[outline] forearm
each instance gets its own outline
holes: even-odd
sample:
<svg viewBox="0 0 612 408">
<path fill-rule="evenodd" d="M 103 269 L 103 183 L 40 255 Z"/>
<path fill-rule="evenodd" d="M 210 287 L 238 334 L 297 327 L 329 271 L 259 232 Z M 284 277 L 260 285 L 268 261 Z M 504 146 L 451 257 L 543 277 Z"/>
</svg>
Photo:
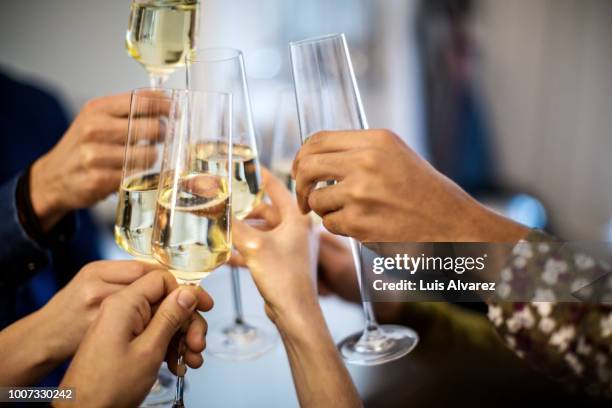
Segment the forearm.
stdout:
<svg viewBox="0 0 612 408">
<path fill-rule="evenodd" d="M 9 326 L 0 332 L 0 358 L 3 368 L 0 372 L 0 385 L 7 386 L 26 386 L 35 384 L 61 362 L 59 358 L 54 358 L 49 346 L 52 342 L 45 330 L 46 323 L 44 318 L 40 312 L 36 312 Z"/>
<path fill-rule="evenodd" d="M 346 368 L 341 360 L 325 322 L 320 308 L 316 305 L 309 313 L 295 314 L 286 319 L 277 322 L 290 364 L 295 385 L 301 407 L 318 407 L 322 406 L 345 407 L 358 407 L 362 405 L 356 389 Z"/>
</svg>

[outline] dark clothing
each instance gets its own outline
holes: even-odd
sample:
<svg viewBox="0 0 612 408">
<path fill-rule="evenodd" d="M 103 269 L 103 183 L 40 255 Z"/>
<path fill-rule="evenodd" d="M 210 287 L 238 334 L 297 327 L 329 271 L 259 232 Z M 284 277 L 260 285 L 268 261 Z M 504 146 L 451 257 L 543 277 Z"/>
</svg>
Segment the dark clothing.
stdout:
<svg viewBox="0 0 612 408">
<path fill-rule="evenodd" d="M 0 329 L 40 308 L 63 286 L 67 283 L 84 264 L 100 258 L 97 235 L 93 222 L 87 211 L 77 211 L 61 221 L 61 234 L 49 240 L 46 248 L 30 238 L 19 221 L 16 203 L 16 190 L 21 173 L 33 162 L 48 151 L 56 144 L 68 127 L 66 115 L 55 98 L 40 89 L 17 82 L 0 72 L 0 242 Z"/>
</svg>

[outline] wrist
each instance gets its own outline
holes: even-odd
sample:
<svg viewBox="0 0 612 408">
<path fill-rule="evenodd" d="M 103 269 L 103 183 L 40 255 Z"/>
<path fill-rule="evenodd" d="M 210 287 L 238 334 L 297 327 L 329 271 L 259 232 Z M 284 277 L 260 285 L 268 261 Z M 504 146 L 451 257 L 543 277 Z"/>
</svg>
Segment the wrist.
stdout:
<svg viewBox="0 0 612 408">
<path fill-rule="evenodd" d="M 322 311 L 316 299 L 314 301 L 310 300 L 305 302 L 301 302 L 293 307 L 285 309 L 281 312 L 277 312 L 273 321 L 279 331 L 284 339 L 291 341 L 305 340 L 310 337 L 317 337 L 321 330 L 327 331 L 327 327 L 325 321 Z"/>
<path fill-rule="evenodd" d="M 45 155 L 32 165 L 30 172 L 30 200 L 34 211 L 44 231 L 48 231 L 66 214 L 67 210 L 62 203 L 59 193 L 62 189 L 54 185 L 54 178 L 48 178 L 49 171 L 45 166 Z"/>
<path fill-rule="evenodd" d="M 41 334 L 40 337 L 46 340 L 40 343 L 40 354 L 39 358 L 47 364 L 54 365 L 60 364 L 71 356 L 74 353 L 66 349 L 66 337 L 70 333 L 66 333 L 62 322 L 57 318 L 58 314 L 53 312 L 49 308 L 49 303 L 33 314 L 36 331 Z"/>
<path fill-rule="evenodd" d="M 530 229 L 523 225 L 496 213 L 471 198 L 463 217 L 467 224 L 465 230 L 470 232 L 462 241 L 471 242 L 516 243 L 523 238 L 529 233 Z"/>
<path fill-rule="evenodd" d="M 33 372 L 45 373 L 50 371 L 65 359 L 61 358 L 55 350 L 54 343 L 58 335 L 48 330 L 49 326 L 49 317 L 44 314 L 41 309 L 26 317 L 23 321 L 24 339 L 35 339 L 34 343 L 30 345 L 21 344 L 27 350 L 30 360 L 30 366 Z M 31 333 L 38 333 L 32 338 Z M 44 342 L 39 340 L 44 338 Z"/>
</svg>

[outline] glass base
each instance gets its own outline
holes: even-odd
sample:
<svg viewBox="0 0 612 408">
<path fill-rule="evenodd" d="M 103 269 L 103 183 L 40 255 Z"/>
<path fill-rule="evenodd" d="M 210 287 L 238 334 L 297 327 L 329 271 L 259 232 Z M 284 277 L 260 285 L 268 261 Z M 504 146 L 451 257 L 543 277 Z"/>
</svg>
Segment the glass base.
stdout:
<svg viewBox="0 0 612 408">
<path fill-rule="evenodd" d="M 236 361 L 254 359 L 259 357 L 271 350 L 276 344 L 279 337 L 275 327 L 266 319 L 253 316 L 246 316 L 241 324 L 236 322 L 230 325 L 215 324 L 207 335 L 207 344 L 206 351 L 219 358 Z M 224 322 L 231 321 L 231 318 L 227 318 Z"/>
<path fill-rule="evenodd" d="M 159 371 L 157 379 L 145 399 L 140 406 L 141 408 L 150 407 L 157 407 L 169 404 L 174 401 L 175 381 L 175 376 L 170 371 L 164 362 Z"/>
<path fill-rule="evenodd" d="M 356 365 L 369 366 L 383 364 L 401 358 L 413 350 L 417 346 L 419 339 L 418 335 L 414 330 L 398 325 L 381 325 L 376 329 L 364 332 L 356 333 L 344 339 L 337 345 L 342 357 L 347 363 Z"/>
</svg>

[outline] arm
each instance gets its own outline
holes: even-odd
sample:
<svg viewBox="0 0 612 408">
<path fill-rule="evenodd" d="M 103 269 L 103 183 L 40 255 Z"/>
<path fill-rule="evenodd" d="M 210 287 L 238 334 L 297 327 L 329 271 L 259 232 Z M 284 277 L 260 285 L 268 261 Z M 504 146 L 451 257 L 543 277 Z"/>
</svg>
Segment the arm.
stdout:
<svg viewBox="0 0 612 408">
<path fill-rule="evenodd" d="M 9 326 L 0 332 L 0 358 L 3 368 L 0 372 L 0 385 L 24 386 L 35 384 L 55 367 L 73 355 L 90 324 L 97 315 L 101 302 L 108 296 L 131 283 L 148 272 L 153 266 L 133 261 L 102 261 L 92 263 L 84 267 L 65 288 L 60 291 L 41 309 Z"/>
<path fill-rule="evenodd" d="M 27 233 L 20 221 L 16 197 L 17 189 L 21 175 L 18 175 L 0 187 L 0 217 L 3 221 L 0 227 L 0 240 L 3 244 L 0 248 L 0 262 L 2 269 L 0 276 L 0 287 L 10 290 L 26 280 L 37 270 L 49 264 L 49 251 L 31 238 Z"/>
<path fill-rule="evenodd" d="M 63 361 L 55 354 L 47 341 L 59 333 L 49 330 L 48 322 L 45 318 L 44 313 L 38 311 L 12 324 L 0 332 L 0 358 L 3 362 L 3 368 L 0 372 L 0 386 L 25 386 L 35 384 L 55 367 Z"/>
<path fill-rule="evenodd" d="M 516 242 L 528 233 L 528 229 L 485 208 L 409 148 L 398 136 L 387 130 L 320 132 L 311 137 L 300 149 L 293 164 L 298 202 L 303 213 L 312 210 L 322 217 L 325 228 L 334 234 L 349 236 L 363 242 Z M 323 189 L 313 189 L 317 182 L 334 179 L 338 183 Z"/>
<path fill-rule="evenodd" d="M 340 357 L 323 318 L 311 277 L 310 257 L 311 241 L 309 218 L 300 214 L 291 195 L 277 179 L 264 170 L 264 188 L 273 205 L 262 204 L 259 212 L 270 225 L 277 225 L 269 231 L 256 230 L 242 221 L 233 220 L 233 240 L 236 248 L 250 270 L 258 289 L 265 301 L 266 313 L 279 330 L 286 350 L 301 407 L 318 407 L 322 406 L 349 407 L 362 406 L 358 394 Z"/>
<path fill-rule="evenodd" d="M 317 304 L 304 307 L 303 313 L 295 313 L 285 319 L 280 319 L 276 321 L 288 358 L 301 407 L 319 407 L 323 406 L 344 407 L 359 407 L 361 403 L 348 371 L 339 356 L 335 345 L 327 327 L 321 311 Z"/>
</svg>

